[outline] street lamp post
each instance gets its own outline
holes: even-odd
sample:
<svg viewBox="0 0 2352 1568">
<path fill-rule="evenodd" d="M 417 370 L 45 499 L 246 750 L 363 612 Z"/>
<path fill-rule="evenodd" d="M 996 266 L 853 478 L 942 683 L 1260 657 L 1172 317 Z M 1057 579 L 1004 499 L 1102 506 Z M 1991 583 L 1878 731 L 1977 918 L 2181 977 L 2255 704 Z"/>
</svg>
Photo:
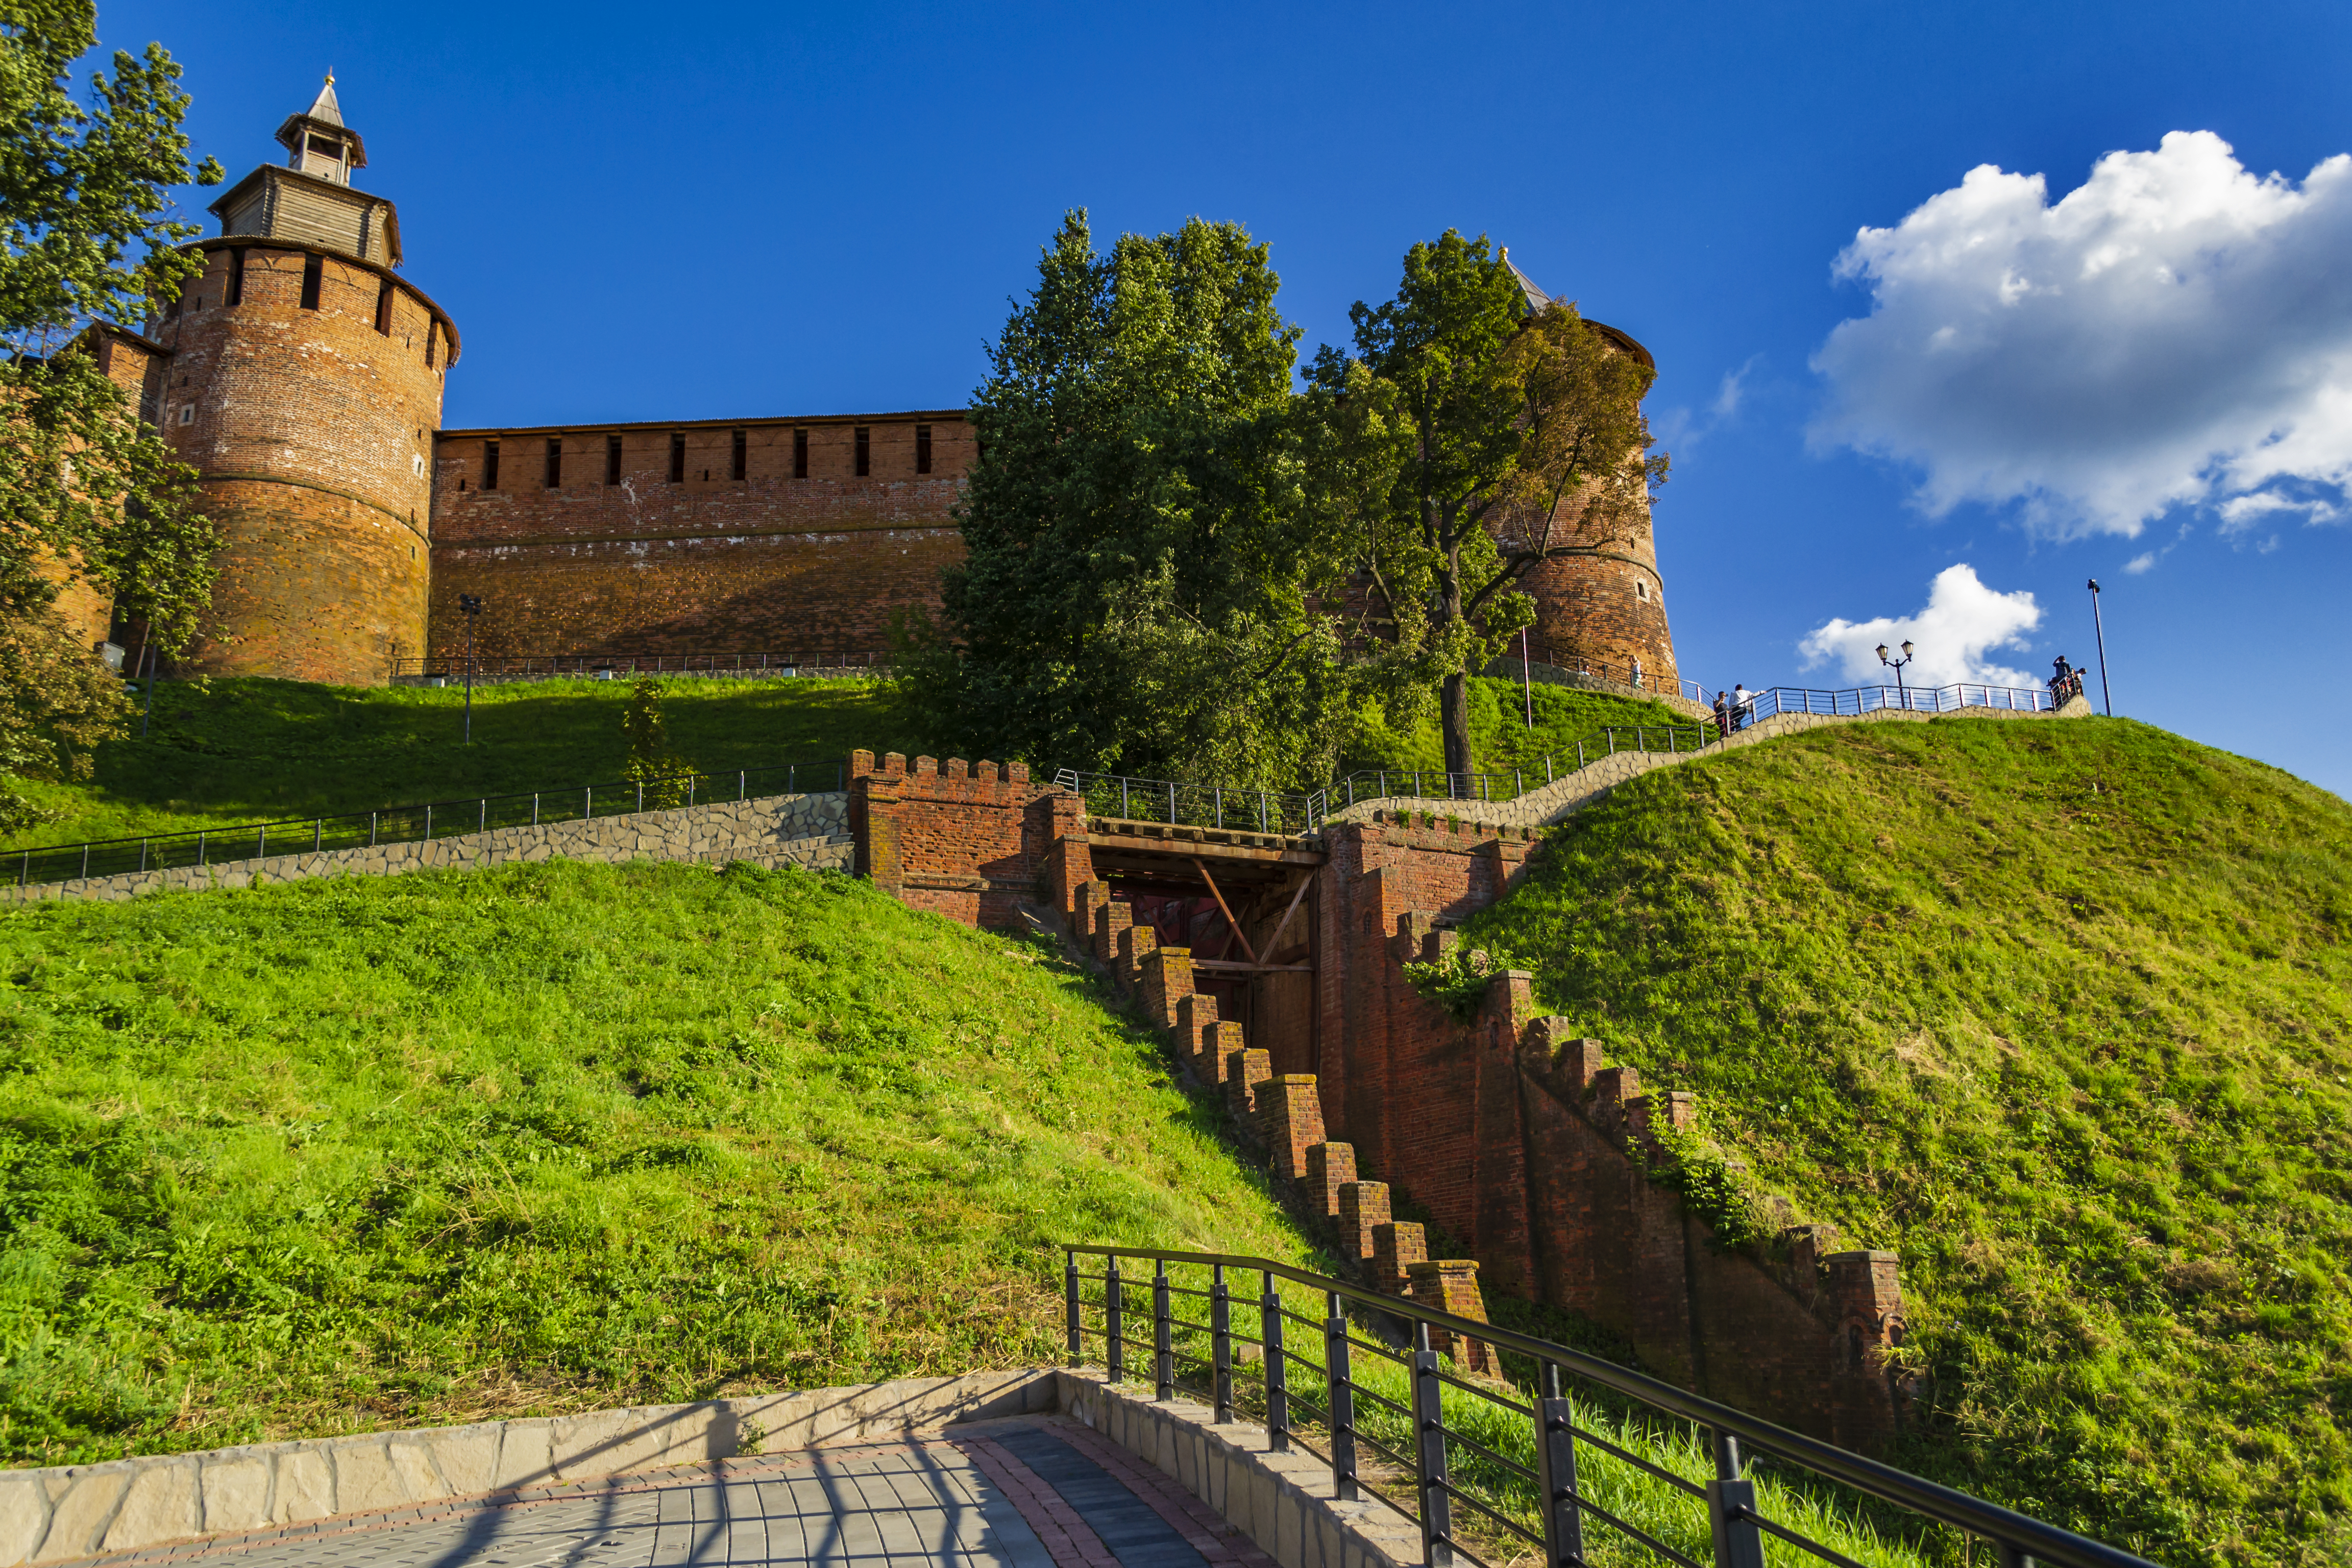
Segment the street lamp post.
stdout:
<svg viewBox="0 0 2352 1568">
<path fill-rule="evenodd" d="M 475 624 L 483 607 L 481 597 L 474 595 L 459 595 L 459 606 L 466 618 L 467 635 L 467 667 L 464 730 L 464 743 L 470 746 L 471 702 L 475 674 Z"/>
<path fill-rule="evenodd" d="M 2097 579 L 2093 578 L 2088 581 L 2087 586 L 2093 599 L 2095 624 L 2102 680 L 2103 703 L 2105 716 L 2112 717 L 2112 702 L 2105 655 L 2103 620 L 2100 611 L 2100 599 L 2101 586 Z"/>
<path fill-rule="evenodd" d="M 1913 659 L 1913 644 L 1907 640 L 1900 645 L 1904 657 L 1898 659 L 1890 658 L 1886 645 L 1879 645 L 1875 650 L 1883 664 L 1894 669 L 1897 680 L 1900 706 L 1908 711 L 1907 691 L 1903 678 L 1903 670 Z"/>
</svg>

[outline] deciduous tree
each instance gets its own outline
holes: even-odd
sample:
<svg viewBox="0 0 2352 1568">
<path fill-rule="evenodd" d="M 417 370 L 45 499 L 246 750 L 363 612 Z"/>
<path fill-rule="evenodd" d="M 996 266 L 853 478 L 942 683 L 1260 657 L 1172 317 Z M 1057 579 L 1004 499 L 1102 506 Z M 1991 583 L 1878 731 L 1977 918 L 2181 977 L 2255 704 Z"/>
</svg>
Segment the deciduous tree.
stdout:
<svg viewBox="0 0 2352 1568">
<path fill-rule="evenodd" d="M 1539 563 L 1619 545 L 1647 529 L 1651 496 L 1668 473 L 1639 406 L 1654 374 L 1647 364 L 1612 345 L 1563 300 L 1532 307 L 1517 274 L 1486 245 L 1452 230 L 1407 252 L 1398 294 L 1381 306 L 1354 305 L 1355 353 L 1323 347 L 1310 370 L 1314 510 L 1347 550 L 1369 604 L 1370 627 L 1400 656 L 1411 656 L 1437 680 L 1447 770 L 1471 773 L 1467 679 L 1533 618 L 1534 604 L 1520 584 Z"/>
<path fill-rule="evenodd" d="M 171 185 L 219 181 L 217 163 L 189 168 L 179 68 L 159 45 L 113 55 L 111 72 L 93 75 L 86 104 L 71 93 L 68 72 L 96 43 L 94 6 L 76 0 L 0 0 L 0 333 L 9 358 L 0 368 L 0 773 L 86 769 L 89 746 L 118 730 L 124 704 L 89 649 L 74 647 L 53 609 L 62 589 L 78 579 L 109 596 L 169 652 L 185 644 L 209 598 L 215 533 L 194 508 L 194 472 L 179 463 L 88 351 L 91 323 L 108 315 L 141 321 L 201 268 L 198 258 L 177 247 L 200 230 L 172 216 Z M 0 782 L 0 832 L 37 815 Z"/>
<path fill-rule="evenodd" d="M 928 709 L 941 737 L 1055 765 L 1284 788 L 1328 778 L 1367 686 L 1364 670 L 1344 658 L 1334 595 L 1343 564 L 1304 496 L 1307 470 L 1291 389 L 1298 331 L 1280 317 L 1267 251 L 1237 226 L 1195 220 L 1160 237 L 1123 235 L 1103 254 L 1077 211 L 1043 253 L 1036 289 L 1009 317 L 971 412 L 981 447 L 959 513 L 969 557 L 945 583 L 943 626 L 908 626 L 907 691 Z"/>
</svg>

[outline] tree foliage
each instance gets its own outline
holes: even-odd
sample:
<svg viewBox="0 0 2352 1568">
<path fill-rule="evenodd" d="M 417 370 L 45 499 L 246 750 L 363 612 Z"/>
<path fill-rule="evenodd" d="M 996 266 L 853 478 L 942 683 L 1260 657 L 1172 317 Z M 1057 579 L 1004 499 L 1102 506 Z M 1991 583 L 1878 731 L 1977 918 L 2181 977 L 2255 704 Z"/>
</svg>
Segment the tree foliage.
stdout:
<svg viewBox="0 0 2352 1568">
<path fill-rule="evenodd" d="M 629 702 L 620 716 L 620 727 L 629 750 L 623 777 L 644 787 L 646 805 L 658 810 L 686 805 L 688 786 L 683 775 L 693 772 L 691 764 L 674 751 L 663 702 L 663 683 L 649 678 L 634 681 Z"/>
<path fill-rule="evenodd" d="M 181 464 L 91 354 L 93 322 L 109 314 L 140 321 L 200 270 L 200 259 L 177 247 L 200 230 L 172 216 L 171 185 L 219 181 L 217 163 L 189 167 L 179 68 L 160 46 L 113 54 L 111 72 L 93 75 L 86 104 L 69 89 L 73 63 L 96 45 L 94 7 L 73 0 L 0 0 L 0 331 L 10 355 L 0 370 L 0 773 L 86 770 L 89 748 L 117 730 L 125 707 L 88 649 L 77 648 L 55 609 L 60 593 L 76 581 L 111 599 L 121 615 L 148 623 L 150 637 L 166 653 L 186 646 L 210 597 L 216 532 L 195 510 L 194 471 Z M 30 807 L 0 782 L 0 832 L 30 820 Z"/>
<path fill-rule="evenodd" d="M 1011 312 L 971 412 L 981 447 L 959 514 L 969 556 L 945 584 L 943 626 L 908 624 L 908 689 L 942 737 L 1049 764 L 1260 786 L 1326 778 L 1375 671 L 1343 658 L 1340 614 L 1328 607 L 1344 563 L 1307 494 L 1308 469 L 1291 387 L 1299 331 L 1278 314 L 1267 249 L 1236 226 L 1195 220 L 1160 237 L 1125 235 L 1098 253 L 1084 212 L 1073 212 L 1041 258 L 1036 289 Z"/>
<path fill-rule="evenodd" d="M 1487 244 L 1451 231 L 1406 253 L 1398 294 L 1381 306 L 1353 306 L 1355 353 L 1324 346 L 1309 374 L 1317 512 L 1345 546 L 1368 588 L 1371 624 L 1397 655 L 1412 655 L 1440 679 L 1447 769 L 1471 771 L 1467 681 L 1535 613 L 1521 580 L 1541 562 L 1620 545 L 1647 530 L 1650 496 L 1667 475 L 1639 405 L 1654 375 L 1649 366 L 1610 343 L 1563 300 L 1531 310 L 1517 275 Z"/>
</svg>

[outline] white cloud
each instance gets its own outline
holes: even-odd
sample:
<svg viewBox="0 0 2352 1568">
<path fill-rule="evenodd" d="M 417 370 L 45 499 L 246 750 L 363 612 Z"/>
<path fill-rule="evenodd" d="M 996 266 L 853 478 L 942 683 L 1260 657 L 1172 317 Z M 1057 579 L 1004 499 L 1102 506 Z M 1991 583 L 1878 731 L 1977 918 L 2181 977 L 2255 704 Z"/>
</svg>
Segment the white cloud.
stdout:
<svg viewBox="0 0 2352 1568">
<path fill-rule="evenodd" d="M 1964 501 L 2021 505 L 2029 526 L 2061 536 L 2105 531 L 2128 535 L 2177 505 L 2229 507 L 2251 502 L 2301 506 L 2315 523 L 2339 514 L 2312 489 L 2340 499 L 2352 478 L 2352 155 L 2327 158 L 2302 182 L 2253 175 L 2212 132 L 2171 132 L 2156 152 L 2109 153 L 2082 186 L 2050 205 L 2044 179 L 1981 165 L 1888 228 L 1864 228 L 1834 264 L 1838 277 L 1862 281 L 1874 297 L 1871 315 L 1837 325 L 1811 361 L 1831 384 L 1832 403 L 1810 433 L 1817 447 L 1844 445 L 1923 469 L 1916 502 L 1936 516 Z"/>
<path fill-rule="evenodd" d="M 2248 531 L 2281 513 L 2301 513 L 2308 522 L 2328 521 L 2337 515 L 2336 509 L 2323 501 L 2306 499 L 2292 499 L 2270 491 L 2231 499 L 2215 509 L 2221 518 L 2221 532 L 2226 537 Z"/>
<path fill-rule="evenodd" d="M 1727 420 L 1737 415 L 1745 397 L 1747 379 L 1760 363 L 1763 356 L 1759 353 L 1751 356 L 1736 371 L 1727 373 L 1722 376 L 1717 394 L 1709 410 L 1716 420 Z"/>
<path fill-rule="evenodd" d="M 1666 408 L 1654 420 L 1654 430 L 1662 447 L 1677 460 L 1687 459 L 1717 428 L 1735 421 L 1748 394 L 1748 378 L 1764 359 L 1762 353 L 1751 355 L 1738 369 L 1722 374 L 1715 397 L 1710 400 L 1704 417 L 1696 417 L 1685 405 Z"/>
<path fill-rule="evenodd" d="M 2152 551 L 2144 552 L 2129 560 L 2122 569 L 2128 574 L 2142 574 L 2152 569 L 2158 563 L 2159 556 L 2158 552 Z"/>
<path fill-rule="evenodd" d="M 2001 649 L 2025 651 L 2031 647 L 2024 635 L 2039 626 L 2043 614 L 2031 592 L 1999 593 L 1982 584 L 1970 565 L 1963 563 L 1947 568 L 1933 579 L 1927 606 L 1910 616 L 1883 616 L 1859 623 L 1834 618 L 1809 634 L 1798 646 L 1807 669 L 1835 658 L 1844 678 L 1869 684 L 1892 683 L 1893 678 L 1874 651 L 1883 643 L 1893 651 L 1907 639 L 1915 644 L 1914 662 L 1903 675 L 1910 685 L 1928 687 L 1964 683 L 2029 688 L 2041 683 L 2038 678 L 1987 659 L 1986 654 Z"/>
</svg>

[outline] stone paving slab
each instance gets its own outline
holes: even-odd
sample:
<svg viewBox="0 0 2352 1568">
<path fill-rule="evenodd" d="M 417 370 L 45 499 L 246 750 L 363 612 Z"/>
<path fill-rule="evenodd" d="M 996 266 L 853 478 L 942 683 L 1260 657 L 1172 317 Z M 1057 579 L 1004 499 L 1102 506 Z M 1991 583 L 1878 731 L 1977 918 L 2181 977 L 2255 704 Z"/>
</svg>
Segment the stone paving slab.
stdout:
<svg viewBox="0 0 2352 1568">
<path fill-rule="evenodd" d="M 670 1564 L 836 1564 L 845 1568 L 1274 1568 L 1271 1560 L 1196 1500 L 1087 1430 L 1054 1415 L 971 1423 L 946 1435 L 729 1460 L 329 1518 L 280 1528 L 81 1561 L 108 1568 L 185 1563 L 236 1568 L 652 1568 Z"/>
</svg>

